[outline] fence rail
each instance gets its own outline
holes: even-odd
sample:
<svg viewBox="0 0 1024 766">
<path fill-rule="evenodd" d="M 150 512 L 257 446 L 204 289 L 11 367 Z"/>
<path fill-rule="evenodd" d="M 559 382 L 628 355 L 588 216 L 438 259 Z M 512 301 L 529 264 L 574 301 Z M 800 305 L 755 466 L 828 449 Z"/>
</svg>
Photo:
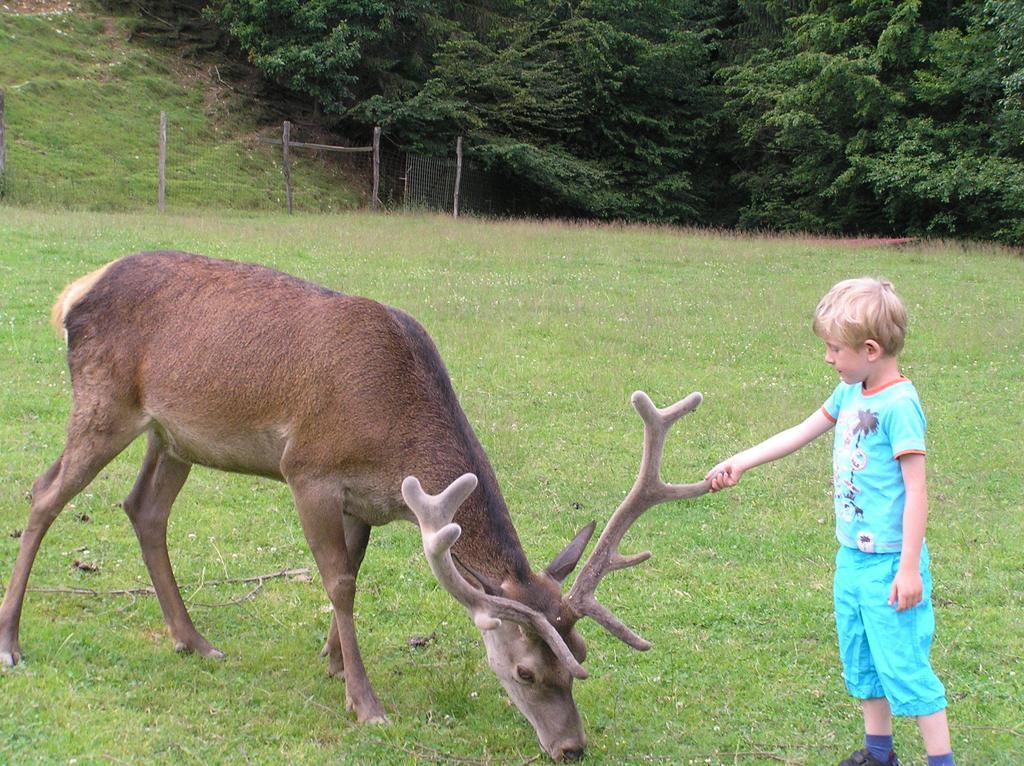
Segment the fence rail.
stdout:
<svg viewBox="0 0 1024 766">
<path fill-rule="evenodd" d="M 360 153 L 368 152 L 372 153 L 374 150 L 374 146 L 360 147 L 355 147 L 335 146 L 313 143 L 289 141 L 288 144 L 291 148 L 304 148 L 335 152 Z M 282 139 L 265 139 L 260 139 L 261 143 L 279 146 L 283 146 L 286 142 Z"/>
</svg>

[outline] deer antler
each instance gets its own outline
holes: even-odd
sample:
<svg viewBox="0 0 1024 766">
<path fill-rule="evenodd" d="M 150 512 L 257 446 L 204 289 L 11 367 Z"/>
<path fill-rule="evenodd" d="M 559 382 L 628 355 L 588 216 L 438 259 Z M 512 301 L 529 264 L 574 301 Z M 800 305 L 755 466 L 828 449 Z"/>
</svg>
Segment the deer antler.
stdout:
<svg viewBox="0 0 1024 766">
<path fill-rule="evenodd" d="M 684 485 L 668 484 L 660 479 L 661 458 L 667 432 L 676 420 L 696 408 L 702 401 L 701 393 L 695 392 L 670 407 L 658 409 L 643 391 L 635 391 L 630 400 L 644 422 L 644 436 L 643 455 L 637 479 L 628 495 L 609 520 L 590 556 L 580 571 L 565 600 L 579 616 L 590 616 L 618 638 L 638 650 L 650 649 L 650 644 L 631 630 L 608 609 L 597 601 L 595 591 L 606 573 L 636 565 L 648 559 L 651 554 L 647 551 L 629 556 L 620 555 L 618 548 L 623 537 L 630 527 L 646 510 L 665 501 L 697 497 L 710 491 L 710 481 Z"/>
<path fill-rule="evenodd" d="M 450 550 L 461 534 L 461 527 L 452 521 L 455 512 L 476 487 L 477 477 L 468 472 L 457 479 L 438 495 L 427 495 L 416 477 L 407 476 L 402 484 L 401 491 L 406 503 L 416 516 L 421 530 L 424 551 L 430 567 L 439 582 L 453 597 L 468 609 L 477 627 L 482 631 L 497 628 L 502 619 L 530 627 L 540 635 L 573 676 L 582 679 L 587 677 L 587 672 L 575 658 L 565 642 L 544 615 L 515 600 L 488 594 L 472 586 L 457 569 Z"/>
</svg>

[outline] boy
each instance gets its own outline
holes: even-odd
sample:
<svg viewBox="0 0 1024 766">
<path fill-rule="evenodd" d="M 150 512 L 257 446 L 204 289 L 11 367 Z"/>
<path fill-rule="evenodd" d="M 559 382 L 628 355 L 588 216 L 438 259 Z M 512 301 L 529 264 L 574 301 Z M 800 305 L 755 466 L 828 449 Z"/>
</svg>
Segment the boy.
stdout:
<svg viewBox="0 0 1024 766">
<path fill-rule="evenodd" d="M 840 766 L 898 766 L 892 735 L 892 715 L 916 716 L 930 766 L 953 766 L 943 687 L 927 660 L 934 628 L 925 528 L 928 509 L 925 476 L 925 420 L 914 385 L 900 374 L 897 357 L 903 346 L 907 323 L 905 308 L 888 281 L 863 278 L 838 282 L 817 305 L 812 329 L 826 343 L 825 361 L 834 367 L 841 381 L 822 408 L 802 422 L 716 465 L 705 477 L 712 481 L 712 491 L 735 485 L 746 470 L 792 453 L 836 426 L 833 455 L 836 532 L 840 543 L 834 585 L 836 623 L 846 685 L 851 694 L 862 701 L 866 745 L 841 762 Z"/>
</svg>

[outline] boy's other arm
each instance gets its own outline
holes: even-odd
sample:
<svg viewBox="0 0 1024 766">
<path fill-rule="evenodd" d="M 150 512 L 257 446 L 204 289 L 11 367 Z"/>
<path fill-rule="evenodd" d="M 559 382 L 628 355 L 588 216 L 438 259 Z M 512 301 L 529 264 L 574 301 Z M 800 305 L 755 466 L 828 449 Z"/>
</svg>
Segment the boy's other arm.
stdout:
<svg viewBox="0 0 1024 766">
<path fill-rule="evenodd" d="M 900 565 L 891 589 L 889 604 L 896 606 L 897 612 L 912 608 L 921 602 L 923 597 L 923 585 L 920 573 L 920 557 L 924 541 L 928 512 L 928 502 L 926 484 L 925 455 L 910 453 L 899 458 L 905 487 L 906 497 L 903 518 L 903 539 Z"/>
<path fill-rule="evenodd" d="M 708 472 L 704 479 L 712 480 L 712 491 L 735 485 L 745 471 L 788 455 L 798 450 L 832 428 L 835 423 L 824 414 L 823 409 L 818 409 L 801 423 L 779 433 L 748 449 L 738 453 L 718 464 Z"/>
</svg>

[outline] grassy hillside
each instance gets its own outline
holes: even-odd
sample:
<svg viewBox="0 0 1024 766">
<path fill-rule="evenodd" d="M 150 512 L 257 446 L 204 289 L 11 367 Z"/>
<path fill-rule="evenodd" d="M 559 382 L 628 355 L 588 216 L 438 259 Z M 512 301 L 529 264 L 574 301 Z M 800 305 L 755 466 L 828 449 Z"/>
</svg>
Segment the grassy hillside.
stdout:
<svg viewBox="0 0 1024 766">
<path fill-rule="evenodd" d="M 269 125 L 255 104 L 223 82 L 214 63 L 181 59 L 171 51 L 129 41 L 130 19 L 115 18 L 84 6 L 58 13 L 19 13 L 0 10 L 0 89 L 6 92 L 8 170 L 4 191 L 7 202 L 101 209 L 153 209 L 157 198 L 159 113 L 168 114 L 167 204 L 169 208 L 227 207 L 281 210 L 285 203 L 279 149 L 259 143 L 260 136 L 280 135 L 280 128 Z M 362 202 L 353 188 L 353 163 L 330 165 L 296 151 L 294 169 L 297 208 L 311 210 L 345 210 Z M 3 7 L 18 9 L 46 7 L 12 0 Z"/>
<path fill-rule="evenodd" d="M 489 453 L 530 560 L 540 567 L 587 521 L 607 519 L 636 476 L 642 428 L 627 399 L 639 387 L 661 406 L 700 389 L 706 402 L 674 428 L 666 447 L 664 477 L 694 481 L 719 459 L 805 416 L 820 405 L 836 382 L 808 325 L 815 301 L 838 278 L 864 273 L 889 275 L 907 300 L 912 327 L 903 365 L 920 390 L 929 421 L 930 528 L 938 627 L 933 659 L 948 690 L 953 737 L 962 765 L 1019 766 L 1024 760 L 1024 574 L 1021 569 L 1024 475 L 1019 414 L 1024 408 L 1024 260 L 998 252 L 929 245 L 883 249 L 792 239 L 741 239 L 656 229 L 478 222 L 414 216 L 238 216 L 60 215 L 6 208 L 0 216 L 0 582 L 12 571 L 32 480 L 59 454 L 70 403 L 63 344 L 48 325 L 49 306 L 66 281 L 134 249 L 171 247 L 269 264 L 318 282 L 404 307 L 426 324 L 446 361 L 463 405 Z M 343 710 L 343 691 L 317 655 L 330 620 L 319 578 L 224 585 L 218 581 L 313 565 L 285 486 L 196 468 L 175 507 L 170 526 L 170 553 L 197 627 L 228 655 L 221 663 L 173 654 L 155 598 L 29 592 L 22 624 L 23 663 L 0 676 L 0 764 L 159 764 L 542 764 L 532 729 L 506 701 L 468 616 L 432 579 L 414 528 L 398 523 L 373 532 L 356 606 L 363 657 L 392 723 L 386 727 L 358 727 Z M 582 623 L 591 677 L 574 687 L 589 739 L 586 764 L 699 764 L 819 766 L 836 763 L 861 741 L 860 714 L 841 682 L 831 604 L 833 539 L 828 438 L 792 457 L 749 473 L 735 490 L 649 511 L 624 541 L 627 553 L 650 548 L 654 558 L 637 569 L 613 573 L 602 586 L 601 599 L 654 644 L 650 652 L 636 653 L 591 623 Z M 148 584 L 131 526 L 117 505 L 132 485 L 143 451 L 138 443 L 116 459 L 55 523 L 40 552 L 31 587 L 110 591 Z M 913 723 L 901 719 L 896 736 L 904 764 L 925 764 Z"/>
</svg>

